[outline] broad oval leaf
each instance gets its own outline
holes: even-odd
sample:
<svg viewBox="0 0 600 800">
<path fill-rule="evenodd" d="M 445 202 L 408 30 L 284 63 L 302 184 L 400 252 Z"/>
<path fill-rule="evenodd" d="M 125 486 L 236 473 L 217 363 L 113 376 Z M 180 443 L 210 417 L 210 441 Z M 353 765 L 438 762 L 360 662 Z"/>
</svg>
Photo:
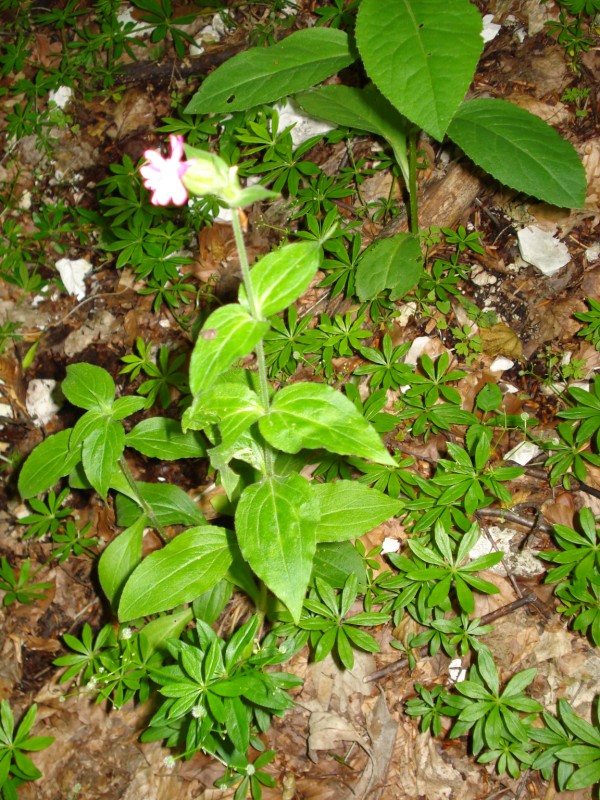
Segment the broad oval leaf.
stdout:
<svg viewBox="0 0 600 800">
<path fill-rule="evenodd" d="M 374 299 L 380 292 L 390 289 L 390 300 L 396 300 L 405 296 L 418 282 L 423 272 L 423 257 L 418 238 L 412 234 L 401 233 L 391 237 L 377 240 L 364 251 L 359 260 L 356 271 L 356 289 L 359 299 L 364 302 Z"/>
<path fill-rule="evenodd" d="M 72 429 L 70 428 L 50 436 L 42 442 L 32 451 L 22 467 L 18 481 L 18 488 L 22 498 L 26 499 L 46 491 L 52 487 L 61 477 L 68 475 L 81 459 L 81 448 L 70 449 L 69 445 Z"/>
<path fill-rule="evenodd" d="M 315 28 L 297 31 L 271 47 L 256 47 L 240 53 L 227 61 L 210 74 L 185 109 L 186 114 L 202 114 L 228 112 L 247 109 L 262 104 L 271 103 L 317 84 L 352 63 L 357 56 L 351 51 L 348 35 L 339 30 L 324 28 Z"/>
<path fill-rule="evenodd" d="M 171 540 L 163 549 L 151 553 L 134 571 L 123 589 L 119 606 L 119 620 L 126 621 L 171 609 L 176 606 L 191 601 L 212 587 L 224 576 L 232 561 L 227 530 L 214 526 L 201 526 L 188 530 Z"/>
<path fill-rule="evenodd" d="M 356 26 L 356 41 L 368 75 L 398 111 L 438 140 L 442 139 L 471 82 L 483 47 L 481 18 L 475 6 L 466 0 L 389 0 L 363 0 L 359 9 Z"/>
<path fill-rule="evenodd" d="M 218 309 L 209 316 L 200 332 L 191 356 L 189 376 L 191 393 L 195 395 L 205 391 L 213 385 L 220 374 L 227 370 L 236 360 L 249 354 L 269 328 L 269 323 L 255 320 L 237 304 L 229 304 Z"/>
<path fill-rule="evenodd" d="M 448 129 L 448 136 L 478 165 L 504 184 L 517 191 L 526 193 L 556 206 L 574 208 L 584 206 L 586 191 L 586 178 L 583 166 L 573 146 L 565 140 L 548 124 L 533 114 L 509 102 L 492 98 L 479 98 L 462 103 Z"/>
<path fill-rule="evenodd" d="M 111 409 L 114 400 L 115 388 L 114 381 L 107 371 L 98 366 L 83 362 L 69 365 L 66 371 L 66 377 L 61 386 L 63 393 L 69 402 L 84 409 L 106 411 Z"/>
<path fill-rule="evenodd" d="M 402 170 L 406 184 L 408 184 L 408 166 L 406 141 L 408 122 L 377 89 L 371 84 L 363 88 L 351 87 L 340 85 L 326 85 L 295 96 L 294 101 L 308 114 L 333 124 L 371 133 L 382 137 L 391 145 L 396 159 Z"/>
<path fill-rule="evenodd" d="M 272 315 L 284 309 L 302 295 L 319 268 L 322 257 L 322 251 L 319 245 L 313 242 L 302 242 L 288 245 L 261 258 L 252 268 L 250 275 L 258 315 L 264 318 Z M 239 292 L 239 301 L 249 311 L 245 288 L 242 283 Z"/>
<path fill-rule="evenodd" d="M 91 485 L 105 498 L 119 458 L 123 452 L 125 444 L 125 434 L 121 423 L 107 419 L 102 425 L 91 431 L 83 443 L 82 450 L 82 460 L 85 474 Z"/>
<path fill-rule="evenodd" d="M 334 588 L 342 589 L 349 575 L 354 574 L 357 578 L 359 584 L 362 588 L 366 583 L 366 575 L 364 563 L 355 547 L 349 541 L 343 542 L 331 542 L 318 544 L 313 562 L 313 579 L 319 577 Z"/>
<path fill-rule="evenodd" d="M 142 544 L 144 527 L 148 524 L 146 517 L 142 515 L 134 524 L 119 534 L 103 551 L 98 562 L 98 576 L 103 591 L 112 607 L 116 608 L 120 594 L 126 581 L 142 559 Z"/>
<path fill-rule="evenodd" d="M 205 455 L 206 451 L 202 438 L 199 434 L 193 431 L 183 432 L 179 420 L 160 417 L 154 417 L 141 421 L 125 436 L 125 445 L 133 448 L 146 456 L 167 459 L 198 458 Z"/>
<path fill-rule="evenodd" d="M 316 534 L 317 542 L 335 542 L 357 538 L 398 513 L 403 504 L 380 491 L 351 480 L 341 480 L 334 483 L 313 484 L 312 488 L 318 499 L 320 511 L 320 518 Z"/>
<path fill-rule="evenodd" d="M 240 497 L 235 516 L 235 524 L 240 550 L 254 572 L 279 599 L 286 605 L 295 621 L 299 620 L 306 591 L 310 579 L 316 544 L 315 532 L 319 517 L 318 503 L 308 481 L 299 475 L 290 475 L 286 477 L 272 477 L 246 488 Z"/>
<path fill-rule="evenodd" d="M 143 499 L 149 504 L 160 524 L 164 526 L 179 525 L 198 526 L 207 523 L 203 513 L 193 500 L 177 485 L 165 483 L 150 483 L 136 481 L 136 486 Z M 120 526 L 128 527 L 134 523 L 142 511 L 136 496 L 119 469 L 113 475 L 111 479 L 111 487 L 119 493 L 116 498 L 117 521 Z"/>
<path fill-rule="evenodd" d="M 353 455 L 391 466 L 397 465 L 383 445 L 378 434 L 347 397 L 326 384 L 298 383 L 283 389 L 277 393 L 268 414 L 259 420 L 260 431 L 269 444 L 287 453 L 296 453 L 303 449 L 316 449 L 323 448 L 342 455 Z"/>
</svg>

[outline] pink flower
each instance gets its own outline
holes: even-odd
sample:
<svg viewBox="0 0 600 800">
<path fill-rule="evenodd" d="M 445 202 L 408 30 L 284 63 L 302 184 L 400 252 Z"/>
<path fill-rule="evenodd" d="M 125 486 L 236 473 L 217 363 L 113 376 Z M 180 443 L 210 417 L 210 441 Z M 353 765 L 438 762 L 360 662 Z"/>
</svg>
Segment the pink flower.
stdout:
<svg viewBox="0 0 600 800">
<path fill-rule="evenodd" d="M 182 205 L 187 201 L 188 193 L 181 179 L 189 167 L 189 162 L 182 161 L 183 153 L 183 136 L 170 135 L 170 141 L 171 155 L 166 159 L 161 156 L 159 152 L 152 150 L 145 150 L 144 155 L 146 162 L 139 170 L 144 180 L 144 187 L 152 191 L 151 204 L 165 206 L 172 202 L 176 205 Z"/>
</svg>

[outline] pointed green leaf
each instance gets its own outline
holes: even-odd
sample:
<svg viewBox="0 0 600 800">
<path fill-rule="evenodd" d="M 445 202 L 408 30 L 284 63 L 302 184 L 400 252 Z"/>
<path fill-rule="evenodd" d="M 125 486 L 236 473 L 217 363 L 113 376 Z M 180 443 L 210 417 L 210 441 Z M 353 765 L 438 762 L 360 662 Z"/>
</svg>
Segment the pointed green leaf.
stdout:
<svg viewBox="0 0 600 800">
<path fill-rule="evenodd" d="M 583 166 L 573 146 L 562 138 L 550 125 L 524 109 L 502 100 L 490 98 L 479 98 L 462 104 L 448 128 L 448 135 L 475 163 L 504 184 L 517 191 L 526 193 L 556 206 L 574 208 L 583 208 L 586 192 L 586 178 Z"/>
<path fill-rule="evenodd" d="M 249 354 L 269 328 L 269 323 L 254 320 L 246 311 L 236 304 L 229 304 L 218 309 L 209 316 L 200 332 L 191 356 L 189 377 L 192 394 L 196 395 L 208 389 L 213 385 L 220 374 L 224 372 L 238 359 Z"/>
<path fill-rule="evenodd" d="M 250 275 L 258 316 L 264 318 L 268 317 L 286 308 L 304 293 L 319 268 L 322 258 L 322 249 L 316 242 L 302 242 L 288 245 L 261 258 L 252 268 Z M 239 300 L 243 307 L 249 310 L 245 289 L 242 283 L 239 290 Z"/>
<path fill-rule="evenodd" d="M 453 0 L 451 4 L 444 0 L 363 0 L 358 13 L 356 27 L 356 41 L 368 75 L 398 111 L 438 140 L 442 139 L 472 80 L 483 46 L 481 35 L 482 21 L 477 9 L 467 0 Z"/>
<path fill-rule="evenodd" d="M 241 552 L 255 573 L 278 598 L 287 606 L 295 621 L 299 620 L 306 591 L 311 574 L 316 544 L 315 532 L 319 517 L 318 504 L 307 480 L 298 475 L 290 475 L 284 478 L 273 477 L 248 487 L 242 492 L 235 516 L 235 525 Z"/>
<path fill-rule="evenodd" d="M 313 562 L 313 578 L 319 577 L 335 588 L 343 588 L 348 575 L 352 572 L 356 575 L 360 585 L 364 586 L 366 579 L 365 567 L 362 559 L 354 546 L 349 541 L 343 542 L 330 542 L 318 544 Z"/>
<path fill-rule="evenodd" d="M 271 47 L 254 47 L 231 58 L 210 74 L 185 109 L 186 114 L 231 112 L 273 102 L 308 88 L 324 80 L 353 62 L 357 56 L 351 51 L 348 35 L 339 30 L 324 28 L 314 28 L 297 31 Z"/>
<path fill-rule="evenodd" d="M 289 453 L 296 453 L 305 448 L 310 449 L 323 448 L 342 455 L 353 455 L 391 466 L 397 465 L 383 445 L 379 436 L 347 397 L 325 384 L 297 383 L 281 390 L 275 397 L 270 412 L 259 421 L 260 432 L 272 446 Z"/>
<path fill-rule="evenodd" d="M 368 532 L 399 512 L 402 507 L 402 503 L 377 490 L 355 481 L 342 480 L 334 483 L 312 484 L 312 489 L 317 497 L 321 514 L 316 533 L 317 542 L 331 542 L 357 538 Z"/>
<path fill-rule="evenodd" d="M 69 428 L 47 438 L 32 451 L 21 469 L 18 482 L 18 488 L 22 498 L 26 499 L 46 491 L 52 487 L 61 477 L 68 475 L 71 471 L 81 460 L 81 448 L 70 450 L 69 445 L 72 429 Z"/>
<path fill-rule="evenodd" d="M 137 424 L 125 437 L 125 446 L 134 448 L 145 456 L 168 459 L 197 458 L 206 455 L 206 450 L 201 436 L 194 431 L 182 432 L 180 420 L 161 417 L 152 417 Z"/>
<path fill-rule="evenodd" d="M 180 604 L 189 602 L 212 587 L 224 576 L 232 561 L 227 530 L 216 526 L 201 526 L 188 530 L 174 538 L 162 549 L 148 555 L 134 571 L 123 589 L 119 606 L 119 620 L 126 621 L 171 609 Z"/>
<path fill-rule="evenodd" d="M 119 458 L 123 452 L 125 444 L 125 434 L 121 423 L 111 421 L 107 419 L 104 425 L 93 430 L 83 442 L 82 451 L 82 460 L 86 476 L 98 493 L 105 497 Z"/>
<path fill-rule="evenodd" d="M 98 575 L 101 586 L 111 606 L 116 608 L 121 591 L 126 581 L 142 559 L 142 544 L 144 527 L 148 524 L 146 516 L 141 516 L 136 522 L 113 539 L 101 554 L 98 565 Z"/>
<path fill-rule="evenodd" d="M 178 525 L 197 526 L 208 523 L 203 514 L 192 498 L 187 495 L 181 488 L 172 484 L 136 482 L 136 486 L 142 497 L 151 507 L 159 522 L 162 526 Z M 126 527 L 133 525 L 138 518 L 142 510 L 135 495 L 122 475 L 118 470 L 111 478 L 111 487 L 119 492 L 116 499 L 117 518 L 119 526 Z"/>
<path fill-rule="evenodd" d="M 401 233 L 391 237 L 377 240 L 362 253 L 356 271 L 356 291 L 360 300 L 364 302 L 371 300 L 384 290 L 390 289 L 390 299 L 395 300 L 402 298 L 415 286 L 423 272 L 423 258 L 418 238 L 409 233 Z"/>
<path fill-rule="evenodd" d="M 61 386 L 64 395 L 72 404 L 87 410 L 96 410 L 107 411 L 112 407 L 115 393 L 115 384 L 109 373 L 101 367 L 83 362 L 69 365 L 66 371 L 66 377 Z"/>
</svg>

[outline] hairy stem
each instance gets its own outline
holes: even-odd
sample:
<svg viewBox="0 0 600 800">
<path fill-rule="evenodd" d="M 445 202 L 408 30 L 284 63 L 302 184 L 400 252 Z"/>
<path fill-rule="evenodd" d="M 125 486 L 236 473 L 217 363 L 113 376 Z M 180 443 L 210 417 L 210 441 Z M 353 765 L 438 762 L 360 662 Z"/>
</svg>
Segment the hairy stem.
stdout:
<svg viewBox="0 0 600 800">
<path fill-rule="evenodd" d="M 250 277 L 250 271 L 242 229 L 239 209 L 234 209 L 232 223 L 236 245 L 240 261 L 243 282 L 251 315 L 257 321 L 261 320 Z M 257 361 L 259 380 L 261 401 L 265 409 L 269 409 L 269 387 L 263 343 L 261 339 L 255 349 Z M 268 475 L 273 475 L 273 454 L 268 444 L 265 448 L 265 467 Z"/>
<path fill-rule="evenodd" d="M 409 195 L 409 212 L 410 232 L 416 236 L 419 230 L 418 217 L 417 188 L 416 172 L 417 166 L 417 143 L 418 129 L 411 125 L 408 134 L 408 141 L 409 147 L 408 151 L 409 161 L 409 183 L 408 187 Z"/>
</svg>

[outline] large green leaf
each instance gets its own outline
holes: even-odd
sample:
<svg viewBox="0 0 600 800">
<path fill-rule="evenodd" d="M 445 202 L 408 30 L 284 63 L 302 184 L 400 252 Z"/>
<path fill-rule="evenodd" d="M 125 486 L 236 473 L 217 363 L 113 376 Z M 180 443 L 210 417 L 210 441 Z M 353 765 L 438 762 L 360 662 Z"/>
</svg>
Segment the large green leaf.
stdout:
<svg viewBox="0 0 600 800">
<path fill-rule="evenodd" d="M 83 467 L 87 478 L 98 493 L 105 498 L 119 458 L 123 452 L 125 444 L 125 434 L 121 423 L 106 418 L 103 424 L 93 429 L 84 441 L 82 448 L 82 457 Z"/>
<path fill-rule="evenodd" d="M 228 446 L 236 441 L 242 433 L 264 414 L 265 410 L 255 392 L 247 386 L 239 383 L 229 384 L 219 383 L 195 399 L 191 407 L 186 410 L 183 420 L 185 425 L 189 428 L 201 430 L 213 424 L 219 424 L 222 445 Z"/>
<path fill-rule="evenodd" d="M 554 129 L 542 120 L 524 109 L 502 100 L 490 98 L 480 98 L 462 103 L 448 129 L 448 136 L 477 164 L 507 186 L 560 207 L 582 207 L 585 201 L 586 189 L 585 170 L 573 146 L 562 138 Z"/>
<path fill-rule="evenodd" d="M 322 251 L 317 242 L 303 242 L 288 245 L 261 258 L 251 269 L 251 280 L 258 316 L 268 317 L 286 308 L 304 293 L 318 269 L 322 258 Z M 249 310 L 245 289 L 242 283 L 239 292 L 239 302 Z"/>
<path fill-rule="evenodd" d="M 391 237 L 377 240 L 364 251 L 358 263 L 356 273 L 356 289 L 359 299 L 364 302 L 374 299 L 380 292 L 390 289 L 390 300 L 396 300 L 405 296 L 418 282 L 423 272 L 423 257 L 418 238 L 410 233 L 401 233 Z"/>
<path fill-rule="evenodd" d="M 151 553 L 134 571 L 123 589 L 119 606 L 119 620 L 126 621 L 171 609 L 180 604 L 190 602 L 213 586 L 225 575 L 232 559 L 227 530 L 214 526 L 200 526 L 186 531 L 169 542 L 163 549 Z"/>
<path fill-rule="evenodd" d="M 246 109 L 262 104 L 271 103 L 317 84 L 352 63 L 357 56 L 351 51 L 348 36 L 342 31 L 324 28 L 314 28 L 295 32 L 280 42 L 268 48 L 257 47 L 238 54 L 224 63 L 210 74 L 185 109 L 185 113 L 194 114 L 220 113 Z"/>
<path fill-rule="evenodd" d="M 398 111 L 438 140 L 442 139 L 449 124 L 469 87 L 483 46 L 481 34 L 482 22 L 476 7 L 467 0 L 380 0 L 363 0 L 359 9 L 356 26 L 356 41 L 368 75 Z"/>
<path fill-rule="evenodd" d="M 240 550 L 256 574 L 277 597 L 287 606 L 295 621 L 299 620 L 306 591 L 310 578 L 316 545 L 315 531 L 319 516 L 318 503 L 308 481 L 299 475 L 290 475 L 284 478 L 274 477 L 248 487 L 242 492 L 235 516 L 235 524 Z"/>
<path fill-rule="evenodd" d="M 312 449 L 324 448 L 332 452 L 344 455 L 354 455 L 392 466 L 396 464 L 382 444 L 379 436 L 347 397 L 325 384 L 307 383 L 297 383 L 281 390 L 275 397 L 269 413 L 259 420 L 260 431 L 268 442 L 275 447 L 289 453 L 296 453 L 303 448 Z"/>
<path fill-rule="evenodd" d="M 317 542 L 333 542 L 357 538 L 371 530 L 381 523 L 398 513 L 402 506 L 401 502 L 377 490 L 355 481 L 341 480 L 334 483 L 313 484 L 312 488 L 317 497 L 321 514 L 316 534 Z"/>
<path fill-rule="evenodd" d="M 196 432 L 190 431 L 183 434 L 179 420 L 160 417 L 152 417 L 137 424 L 125 437 L 125 445 L 133 448 L 147 456 L 165 459 L 197 458 L 205 455 L 206 451 L 202 438 Z"/>
<path fill-rule="evenodd" d="M 211 387 L 220 374 L 229 368 L 236 360 L 249 354 L 269 328 L 269 323 L 255 320 L 237 304 L 229 304 L 218 309 L 209 316 L 200 332 L 191 356 L 189 376 L 191 393 L 195 396 Z"/>
<path fill-rule="evenodd" d="M 66 371 L 66 377 L 61 386 L 64 395 L 72 404 L 87 410 L 94 410 L 107 411 L 111 409 L 114 400 L 115 386 L 113 379 L 107 371 L 100 367 L 83 362 L 69 365 Z"/>
<path fill-rule="evenodd" d="M 313 570 L 312 579 L 319 577 L 332 587 L 342 589 L 346 582 L 347 577 L 351 574 L 355 574 L 361 587 L 366 584 L 366 574 L 364 562 L 354 546 L 348 541 L 336 542 L 318 543 L 313 563 Z"/>
<path fill-rule="evenodd" d="M 46 491 L 50 488 L 62 477 L 69 474 L 81 459 L 81 448 L 70 449 L 69 444 L 72 432 L 70 428 L 50 436 L 42 442 L 32 451 L 22 467 L 18 481 L 18 489 L 22 498 L 26 499 Z"/>
<path fill-rule="evenodd" d="M 166 483 L 149 483 L 136 481 L 136 486 L 143 499 L 149 504 L 160 524 L 164 526 L 179 525 L 197 526 L 207 523 L 203 513 L 193 500 L 178 486 Z M 141 513 L 141 508 L 138 504 L 136 496 L 120 471 L 116 471 L 111 478 L 111 487 L 119 492 L 116 498 L 117 521 L 120 526 L 128 527 L 134 523 Z"/>
<path fill-rule="evenodd" d="M 121 592 L 125 583 L 133 571 L 142 560 L 142 544 L 144 527 L 148 524 L 147 518 L 142 515 L 136 522 L 113 539 L 101 554 L 98 564 L 98 577 L 103 591 L 112 607 L 116 609 Z"/>
<path fill-rule="evenodd" d="M 408 184 L 408 167 L 406 138 L 408 122 L 372 84 L 363 89 L 339 85 L 326 85 L 295 96 L 294 101 L 308 114 L 336 125 L 369 132 L 382 137 L 392 146 L 395 158 L 402 170 L 405 183 Z"/>
</svg>

